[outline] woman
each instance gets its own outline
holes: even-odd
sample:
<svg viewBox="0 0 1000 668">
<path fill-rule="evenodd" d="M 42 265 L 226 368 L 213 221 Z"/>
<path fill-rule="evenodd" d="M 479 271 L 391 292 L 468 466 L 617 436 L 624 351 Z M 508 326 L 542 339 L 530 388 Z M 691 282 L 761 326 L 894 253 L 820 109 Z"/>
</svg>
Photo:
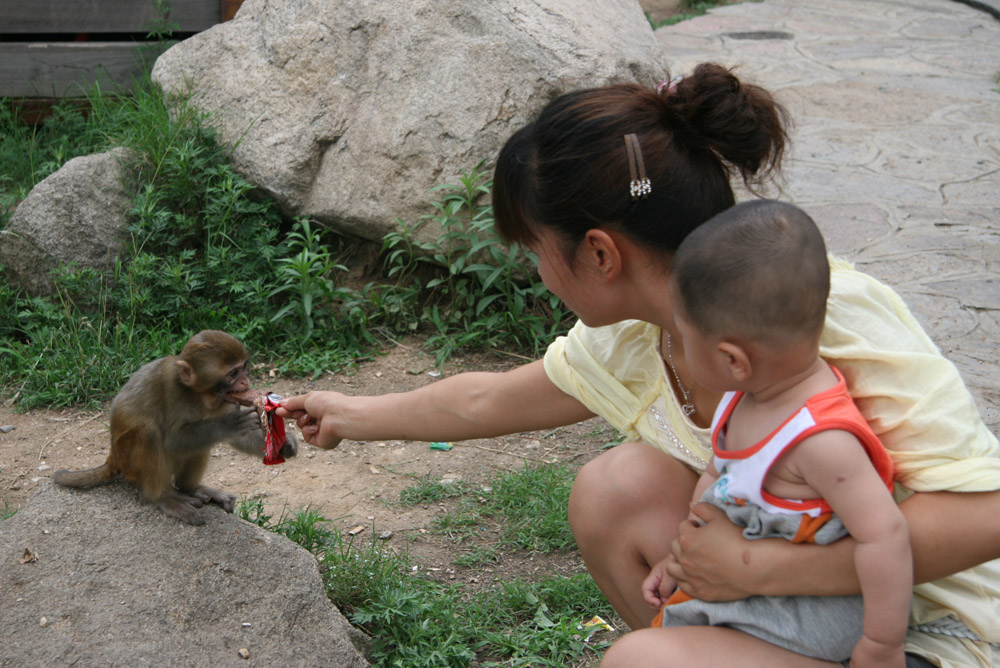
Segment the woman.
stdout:
<svg viewBox="0 0 1000 668">
<path fill-rule="evenodd" d="M 726 519 L 704 505 L 695 509 L 706 525 L 681 527 L 695 482 L 709 455 L 707 428 L 720 396 L 694 384 L 684 364 L 684 343 L 675 330 L 666 287 L 673 253 L 689 231 L 735 203 L 729 177 L 736 171 L 751 187 L 779 168 L 786 141 L 782 110 L 764 89 L 744 84 L 722 67 L 707 64 L 656 92 L 629 84 L 566 94 L 549 104 L 535 121 L 511 136 L 497 160 L 493 196 L 496 226 L 505 239 L 526 244 L 538 255 L 540 277 L 581 319 L 571 332 L 551 345 L 544 359 L 504 373 L 463 373 L 412 392 L 374 397 L 349 397 L 333 392 L 316 392 L 284 401 L 284 414 L 296 418 L 307 442 L 333 448 L 343 439 L 461 440 L 558 427 L 600 414 L 631 439 L 582 467 L 570 498 L 569 521 L 588 569 L 612 605 L 634 630 L 648 625 L 656 611 L 642 600 L 641 585 L 652 564 L 673 553 L 669 574 L 688 593 L 705 600 L 737 599 L 752 594 L 835 594 L 859 592 L 848 539 L 819 550 L 777 541 L 746 542 Z M 845 373 L 853 396 L 894 457 L 901 499 L 916 490 L 900 504 L 910 525 L 917 583 L 917 593 L 907 650 L 943 666 L 987 666 L 1000 661 L 1000 567 L 994 563 L 957 573 L 1000 555 L 1000 527 L 992 520 L 1000 511 L 1000 462 L 996 438 L 987 431 L 953 366 L 944 360 L 892 291 L 839 262 L 835 268 L 821 353 Z M 711 657 L 691 655 L 692 664 L 711 658 L 740 662 L 746 655 L 739 643 L 699 644 Z M 610 651 L 680 658 L 678 648 L 644 647 L 640 633 Z M 767 665 L 798 665 L 775 647 Z"/>
</svg>

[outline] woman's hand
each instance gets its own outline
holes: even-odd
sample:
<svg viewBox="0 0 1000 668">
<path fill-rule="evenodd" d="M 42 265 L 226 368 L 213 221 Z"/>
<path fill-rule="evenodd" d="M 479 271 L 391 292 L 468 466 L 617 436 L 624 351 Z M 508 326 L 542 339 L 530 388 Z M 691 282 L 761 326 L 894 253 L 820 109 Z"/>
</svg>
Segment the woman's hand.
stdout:
<svg viewBox="0 0 1000 668">
<path fill-rule="evenodd" d="M 755 593 L 749 585 L 750 542 L 742 536 L 742 529 L 731 522 L 722 510 L 708 503 L 699 503 L 692 506 L 692 511 L 704 524 L 700 526 L 693 522 L 685 522 L 681 524 L 678 537 L 671 543 L 671 554 L 663 561 L 667 575 L 676 581 L 681 590 L 696 598 L 707 601 L 722 601 L 743 599 Z"/>
<path fill-rule="evenodd" d="M 279 416 L 295 420 L 306 442 L 317 447 L 328 449 L 336 448 L 343 438 L 336 433 L 334 422 L 337 403 L 347 399 L 346 395 L 334 392 L 318 392 L 314 391 L 301 396 L 291 397 L 281 401 L 276 412 Z"/>
</svg>

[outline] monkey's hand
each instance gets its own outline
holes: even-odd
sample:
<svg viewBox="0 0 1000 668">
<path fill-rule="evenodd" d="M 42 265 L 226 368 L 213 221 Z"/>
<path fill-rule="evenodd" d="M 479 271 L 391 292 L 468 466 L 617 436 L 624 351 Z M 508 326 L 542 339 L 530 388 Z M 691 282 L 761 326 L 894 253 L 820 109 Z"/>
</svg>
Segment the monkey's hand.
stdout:
<svg viewBox="0 0 1000 668">
<path fill-rule="evenodd" d="M 296 456 L 298 448 L 297 440 L 294 434 L 286 430 L 286 440 L 280 452 L 281 456 L 287 459 Z"/>
</svg>

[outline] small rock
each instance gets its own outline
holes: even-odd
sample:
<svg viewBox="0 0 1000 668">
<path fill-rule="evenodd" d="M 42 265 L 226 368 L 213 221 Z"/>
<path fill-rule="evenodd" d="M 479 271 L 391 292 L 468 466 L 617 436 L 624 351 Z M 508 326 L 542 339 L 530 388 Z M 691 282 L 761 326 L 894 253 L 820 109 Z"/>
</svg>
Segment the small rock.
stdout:
<svg viewBox="0 0 1000 668">
<path fill-rule="evenodd" d="M 0 426 L 0 433 L 4 433 L 4 434 L 8 433 L 12 431 L 16 428 L 14 425 L 2 425 L 4 426 Z"/>
<path fill-rule="evenodd" d="M 244 659 L 249 659 L 250 655 L 249 649 L 245 648 L 241 648 L 238 652 L 239 656 Z"/>
<path fill-rule="evenodd" d="M 391 539 L 394 534 L 393 531 L 386 530 L 379 533 L 378 537 L 382 540 L 387 540 Z"/>
<path fill-rule="evenodd" d="M 39 622 L 39 626 L 43 627 L 47 627 L 49 623 L 49 621 L 46 616 L 45 618 L 44 616 L 40 618 Z"/>
<path fill-rule="evenodd" d="M 42 464 L 38 466 L 37 470 L 40 471 L 45 471 L 50 469 L 52 467 L 48 465 L 49 464 L 43 462 Z"/>
</svg>

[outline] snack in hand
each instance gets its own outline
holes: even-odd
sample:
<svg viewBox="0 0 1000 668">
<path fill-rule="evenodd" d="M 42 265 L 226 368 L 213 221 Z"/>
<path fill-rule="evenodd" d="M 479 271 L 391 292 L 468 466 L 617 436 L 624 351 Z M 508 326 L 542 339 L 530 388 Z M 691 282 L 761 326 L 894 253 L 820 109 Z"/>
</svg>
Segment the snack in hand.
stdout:
<svg viewBox="0 0 1000 668">
<path fill-rule="evenodd" d="M 253 408 L 258 416 L 265 441 L 264 454 L 264 465 L 280 464 L 285 461 L 281 454 L 281 450 L 286 440 L 284 422 L 283 418 L 273 413 L 281 399 L 280 395 L 249 389 L 242 392 L 235 392 L 228 394 L 229 398 L 237 404 Z"/>
</svg>

